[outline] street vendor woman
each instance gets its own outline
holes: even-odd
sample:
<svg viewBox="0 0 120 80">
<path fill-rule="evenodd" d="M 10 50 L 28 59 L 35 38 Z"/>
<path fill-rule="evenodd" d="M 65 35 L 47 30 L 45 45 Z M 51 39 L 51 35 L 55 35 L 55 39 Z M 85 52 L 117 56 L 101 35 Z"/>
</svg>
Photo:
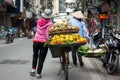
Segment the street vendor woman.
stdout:
<svg viewBox="0 0 120 80">
<path fill-rule="evenodd" d="M 77 11 L 72 14 L 73 18 L 70 19 L 69 22 L 72 26 L 78 26 L 80 30 L 78 31 L 80 32 L 78 32 L 81 37 L 85 37 L 87 40 L 89 44 L 90 40 L 90 39 L 87 28 L 86 29 L 86 25 L 84 21 L 85 18 L 81 11 Z M 72 49 L 72 54 L 73 64 L 76 65 L 77 65 L 76 49 L 78 48 L 75 47 L 70 48 Z M 83 65 L 81 61 L 82 61 L 82 58 L 79 54 L 78 57 L 81 67 Z"/>
<path fill-rule="evenodd" d="M 41 14 L 42 18 L 39 18 L 37 21 L 37 28 L 34 39 L 33 40 L 33 56 L 32 65 L 32 69 L 30 73 L 31 76 L 36 76 L 37 78 L 41 78 L 41 74 L 43 66 L 43 64 L 45 60 L 48 49 L 48 48 L 49 47 L 45 46 L 44 45 L 49 38 L 49 33 L 48 32 L 50 28 L 51 28 L 53 24 L 51 20 L 52 14 L 51 10 L 49 9 L 45 9 L 43 13 Z"/>
</svg>

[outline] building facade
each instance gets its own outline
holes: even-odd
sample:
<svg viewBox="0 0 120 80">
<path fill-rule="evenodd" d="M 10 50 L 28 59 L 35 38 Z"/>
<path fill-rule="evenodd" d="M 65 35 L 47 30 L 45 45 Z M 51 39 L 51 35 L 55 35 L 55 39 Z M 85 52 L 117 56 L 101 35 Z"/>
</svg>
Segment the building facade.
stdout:
<svg viewBox="0 0 120 80">
<path fill-rule="evenodd" d="M 6 29 L 11 27 L 19 29 L 18 30 L 18 34 L 27 34 L 28 30 L 28 29 L 32 28 L 34 24 L 33 20 L 35 15 L 33 10 L 34 0 L 1 0 L 4 2 L 0 2 L 0 32 L 4 32 Z M 33 24 L 30 23 L 33 22 Z"/>
<path fill-rule="evenodd" d="M 48 8 L 52 9 L 53 14 L 60 13 L 64 13 L 66 10 L 66 5 L 65 1 L 67 0 L 0 0 L 0 32 L 6 31 L 5 30 L 6 28 L 10 26 L 19 28 L 19 32 L 23 31 L 21 32 L 27 33 L 34 25 L 37 18 L 41 17 L 41 14 L 45 8 Z M 109 22 L 109 24 L 116 27 L 117 30 L 120 30 L 120 0 L 75 0 L 75 6 L 80 10 L 82 10 L 85 16 L 89 18 L 87 19 L 91 18 L 91 15 L 97 14 L 98 17 L 100 13 L 101 14 L 104 14 L 100 12 L 103 8 L 103 10 L 107 9 L 107 6 L 103 6 L 103 5 L 97 3 L 100 3 L 104 1 L 106 1 L 109 6 L 111 10 L 105 12 L 106 15 L 110 17 L 109 21 L 106 18 L 106 22 Z M 95 9 L 97 6 L 97 10 Z M 93 8 L 94 6 L 94 9 L 90 9 Z M 96 4 L 98 5 L 95 5 Z"/>
</svg>

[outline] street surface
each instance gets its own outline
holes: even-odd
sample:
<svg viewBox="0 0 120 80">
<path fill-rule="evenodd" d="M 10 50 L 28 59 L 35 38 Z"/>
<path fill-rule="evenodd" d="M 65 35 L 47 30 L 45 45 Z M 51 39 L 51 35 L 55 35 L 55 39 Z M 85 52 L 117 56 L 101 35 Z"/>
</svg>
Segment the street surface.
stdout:
<svg viewBox="0 0 120 80">
<path fill-rule="evenodd" d="M 5 44 L 4 41 L 0 41 L 0 80 L 64 80 L 64 77 L 63 70 L 60 75 L 57 75 L 57 74 L 59 71 L 60 67 L 60 63 L 58 58 L 52 58 L 50 51 L 49 50 L 44 64 L 42 75 L 42 78 L 40 79 L 35 78 L 37 77 L 31 77 L 29 74 L 30 70 L 31 71 L 32 54 L 32 39 L 22 38 L 14 40 L 14 43 L 9 44 Z M 114 75 L 111 75 L 107 74 L 106 69 L 102 66 L 102 62 L 98 59 L 94 58 L 89 58 L 83 57 L 84 66 L 83 67 L 77 66 L 72 65 L 71 52 L 70 55 L 70 67 L 68 77 L 70 78 L 67 80 L 120 80 L 120 66 L 119 64 L 119 69 L 117 71 Z"/>
</svg>

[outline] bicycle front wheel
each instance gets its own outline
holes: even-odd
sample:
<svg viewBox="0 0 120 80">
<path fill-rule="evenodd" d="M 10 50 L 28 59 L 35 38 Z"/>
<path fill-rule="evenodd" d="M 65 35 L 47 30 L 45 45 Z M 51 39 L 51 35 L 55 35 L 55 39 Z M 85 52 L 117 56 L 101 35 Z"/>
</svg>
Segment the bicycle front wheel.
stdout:
<svg viewBox="0 0 120 80">
<path fill-rule="evenodd" d="M 64 53 L 62 57 L 63 63 L 63 67 L 65 78 L 65 80 L 68 80 L 68 67 L 69 61 L 69 57 L 68 53 Z"/>
</svg>

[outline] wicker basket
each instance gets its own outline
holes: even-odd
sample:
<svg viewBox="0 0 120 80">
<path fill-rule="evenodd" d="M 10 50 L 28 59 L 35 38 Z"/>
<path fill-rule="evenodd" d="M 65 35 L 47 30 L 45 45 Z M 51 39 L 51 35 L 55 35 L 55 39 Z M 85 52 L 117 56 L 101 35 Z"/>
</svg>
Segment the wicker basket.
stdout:
<svg viewBox="0 0 120 80">
<path fill-rule="evenodd" d="M 59 58 L 61 53 L 62 53 L 62 48 L 51 46 L 49 48 L 51 52 L 52 58 Z"/>
<path fill-rule="evenodd" d="M 78 33 L 79 30 L 60 30 L 52 32 L 51 31 L 50 35 L 63 34 L 67 34 L 74 33 Z"/>
<path fill-rule="evenodd" d="M 105 52 L 97 53 L 93 52 L 89 53 L 80 51 L 77 50 L 77 52 L 81 55 L 85 57 L 94 58 L 99 58 L 105 54 L 107 53 Z"/>
<path fill-rule="evenodd" d="M 87 43 L 75 43 L 73 44 L 61 44 L 49 45 L 49 48 L 51 52 L 52 58 L 59 58 L 60 57 L 62 53 L 67 52 L 69 52 L 70 51 L 72 46 L 78 47 Z"/>
</svg>

